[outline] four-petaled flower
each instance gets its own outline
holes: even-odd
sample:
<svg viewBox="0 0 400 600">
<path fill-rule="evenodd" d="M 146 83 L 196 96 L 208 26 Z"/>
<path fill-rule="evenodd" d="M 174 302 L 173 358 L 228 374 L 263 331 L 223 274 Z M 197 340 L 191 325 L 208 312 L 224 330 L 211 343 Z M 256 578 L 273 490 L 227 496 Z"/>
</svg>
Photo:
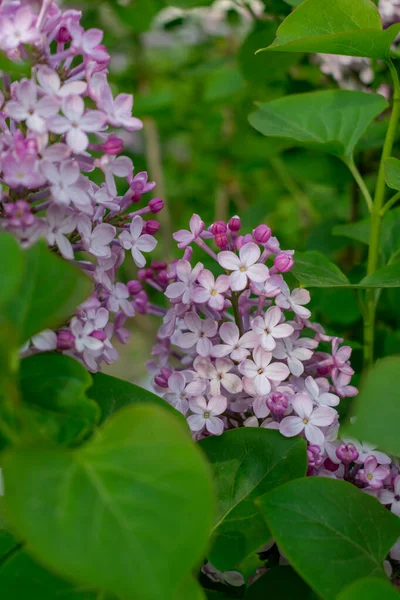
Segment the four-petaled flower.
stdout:
<svg viewBox="0 0 400 600">
<path fill-rule="evenodd" d="M 199 303 L 207 303 L 210 308 L 220 311 L 224 308 L 225 302 L 225 292 L 229 289 L 230 283 L 229 277 L 226 275 L 220 275 L 216 280 L 210 270 L 205 269 L 198 275 L 198 282 L 201 287 L 196 287 L 193 291 L 192 297 L 194 302 Z"/>
<path fill-rule="evenodd" d="M 358 477 L 362 482 L 366 484 L 373 489 L 382 489 L 384 481 L 390 474 L 390 470 L 387 466 L 379 465 L 377 459 L 373 456 L 369 456 L 365 461 L 364 466 L 365 467 L 358 472 Z"/>
<path fill-rule="evenodd" d="M 236 292 L 244 290 L 247 286 L 249 281 L 259 283 L 265 282 L 269 275 L 269 270 L 264 264 L 258 263 L 261 253 L 260 248 L 254 243 L 250 242 L 243 245 L 239 251 L 239 256 L 230 251 L 223 251 L 218 254 L 218 262 L 223 268 L 230 272 L 230 284 L 232 291 Z"/>
<path fill-rule="evenodd" d="M 320 428 L 330 426 L 334 421 L 337 414 L 335 410 L 328 406 L 314 408 L 313 403 L 307 395 L 298 393 L 292 401 L 293 410 L 297 413 L 297 416 L 287 416 L 281 422 L 279 428 L 280 432 L 286 437 L 293 437 L 303 432 L 306 438 L 311 444 L 323 447 L 325 439 L 324 435 Z"/>
<path fill-rule="evenodd" d="M 204 230 L 205 224 L 198 215 L 194 214 L 191 218 L 189 223 L 190 231 L 186 230 L 180 230 L 173 234 L 174 240 L 178 242 L 178 249 L 184 249 L 199 237 Z"/>
<path fill-rule="evenodd" d="M 269 393 L 271 389 L 271 381 L 277 382 L 281 382 L 289 376 L 289 369 L 285 364 L 278 362 L 271 363 L 272 357 L 272 353 L 264 350 L 259 346 L 253 353 L 253 360 L 247 359 L 242 362 L 239 366 L 240 373 L 249 379 L 253 380 L 254 387 L 258 395 L 264 396 Z"/>
<path fill-rule="evenodd" d="M 255 333 L 259 335 L 259 342 L 262 348 L 267 351 L 272 351 L 276 346 L 276 339 L 279 339 L 289 337 L 294 331 L 293 327 L 287 323 L 280 323 L 282 316 L 282 312 L 278 307 L 274 306 L 268 309 L 264 315 L 264 317 L 260 316 L 255 318 L 252 324 L 252 328 Z"/>
<path fill-rule="evenodd" d="M 132 221 L 129 232 L 125 230 L 120 235 L 118 239 L 119 242 L 122 247 L 127 250 L 131 250 L 132 256 L 136 264 L 139 268 L 143 268 L 146 264 L 146 260 L 142 253 L 143 252 L 151 252 L 156 247 L 157 243 L 154 237 L 148 234 L 142 234 L 144 223 L 143 219 L 139 216 L 135 216 Z"/>
<path fill-rule="evenodd" d="M 217 330 L 217 322 L 212 319 L 207 319 L 203 320 L 194 312 L 190 312 L 185 315 L 184 321 L 186 328 L 190 331 L 179 336 L 177 343 L 181 348 L 188 349 L 196 345 L 196 351 L 200 356 L 205 357 L 210 355 L 212 348 L 211 338 L 215 337 Z"/>
<path fill-rule="evenodd" d="M 189 402 L 189 407 L 193 414 L 187 418 L 191 431 L 195 432 L 199 432 L 205 427 L 208 432 L 215 435 L 222 435 L 224 428 L 224 424 L 222 419 L 218 418 L 226 409 L 227 405 L 227 401 L 225 397 L 221 395 L 216 395 L 211 398 L 208 403 L 203 396 L 194 396 Z"/>
<path fill-rule="evenodd" d="M 235 323 L 223 323 L 219 330 L 219 334 L 224 344 L 217 344 L 212 349 L 212 356 L 217 357 L 224 357 L 229 355 L 231 359 L 237 362 L 243 361 L 250 354 L 250 350 L 256 347 L 258 343 L 258 336 L 252 331 L 247 332 L 241 337 L 239 329 Z"/>
</svg>

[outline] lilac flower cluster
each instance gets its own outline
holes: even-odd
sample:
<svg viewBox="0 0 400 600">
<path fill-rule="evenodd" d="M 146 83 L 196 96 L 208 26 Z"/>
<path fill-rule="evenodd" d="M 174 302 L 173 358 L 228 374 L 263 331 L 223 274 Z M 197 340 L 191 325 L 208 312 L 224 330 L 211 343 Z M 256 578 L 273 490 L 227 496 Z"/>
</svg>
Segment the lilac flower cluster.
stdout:
<svg viewBox="0 0 400 600">
<path fill-rule="evenodd" d="M 136 308 L 129 286 L 115 282 L 116 270 L 123 263 L 127 249 L 140 269 L 145 266 L 144 252 L 151 252 L 157 244 L 154 235 L 160 226 L 156 220 L 145 220 L 141 217 L 158 213 L 163 207 L 162 199 L 154 198 L 137 211 L 133 206 L 156 187 L 143 172 L 133 176 L 133 163 L 127 156 L 120 156 L 125 144 L 112 127 L 134 132 L 142 128 L 142 121 L 132 116 L 133 98 L 130 94 L 121 94 L 114 98 L 106 76 L 110 58 L 102 42 L 103 33 L 97 29 L 86 30 L 80 25 L 81 13 L 75 10 L 62 11 L 50 0 L 37 3 L 20 0 L 0 2 L 0 49 L 16 67 L 28 65 L 26 77 L 13 81 L 7 73 L 2 73 L 0 95 L 0 167 L 2 186 L 0 201 L 0 227 L 13 233 L 24 247 L 32 245 L 40 238 L 45 238 L 52 249 L 66 259 L 78 265 L 93 279 L 94 292 L 69 323 L 58 331 L 46 331 L 34 337 L 24 350 L 29 352 L 57 349 L 73 355 L 83 361 L 90 370 L 96 371 L 102 361 L 109 363 L 118 357 L 112 342 L 114 336 L 123 344 L 130 335 L 124 327 L 125 320 L 134 315 Z M 93 171 L 100 173 L 102 181 L 100 187 L 89 178 Z"/>
<path fill-rule="evenodd" d="M 370 59 L 326 54 L 320 54 L 316 58 L 321 70 L 324 74 L 332 76 L 343 89 L 353 89 L 368 88 L 372 83 L 374 79 L 374 70 L 372 69 Z M 400 0 L 379 0 L 378 7 L 384 28 L 387 28 L 400 21 Z M 378 90 L 383 96 L 388 96 L 389 92 L 386 85 L 382 85 Z"/>
<path fill-rule="evenodd" d="M 179 231 L 173 235 L 184 256 L 169 266 L 157 264 L 139 272 L 136 291 L 147 302 L 146 311 L 163 317 L 149 369 L 154 375 L 154 387 L 167 401 L 185 416 L 196 440 L 237 427 L 260 427 L 278 430 L 285 437 L 303 436 L 307 440 L 308 474 L 348 480 L 374 496 L 400 516 L 400 479 L 398 463 L 371 445 L 338 435 L 339 423 L 337 408 L 342 398 L 356 396 L 357 390 L 351 383 L 353 371 L 350 365 L 351 348 L 338 338 L 326 334 L 322 326 L 311 321 L 311 312 L 306 306 L 310 300 L 310 293 L 303 288 L 290 289 L 283 277 L 294 265 L 294 251 L 282 249 L 267 224 L 258 225 L 251 234 L 240 235 L 241 221 L 235 216 L 228 223 L 217 222 L 207 229 L 199 216 L 193 215 L 189 230 Z M 168 309 L 151 303 L 142 286 L 143 281 L 165 295 L 169 302 Z M 203 251 L 210 269 L 193 259 L 194 249 Z"/>
</svg>

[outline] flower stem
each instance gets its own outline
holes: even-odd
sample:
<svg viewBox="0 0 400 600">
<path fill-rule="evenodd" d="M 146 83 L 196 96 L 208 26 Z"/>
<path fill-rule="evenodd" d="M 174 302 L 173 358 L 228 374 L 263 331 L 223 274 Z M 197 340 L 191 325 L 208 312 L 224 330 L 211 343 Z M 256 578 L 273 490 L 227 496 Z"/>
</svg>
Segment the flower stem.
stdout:
<svg viewBox="0 0 400 600">
<path fill-rule="evenodd" d="M 373 201 L 370 193 L 361 175 L 354 162 L 347 163 L 351 172 L 363 195 L 366 201 L 368 208 L 369 212 L 372 212 L 373 208 Z"/>
<path fill-rule="evenodd" d="M 393 79 L 394 87 L 393 106 L 390 120 L 382 153 L 377 182 L 375 196 L 371 212 L 371 225 L 367 274 L 370 275 L 376 272 L 378 266 L 379 248 L 381 231 L 382 211 L 384 205 L 386 188 L 385 177 L 385 160 L 391 155 L 393 146 L 396 136 L 398 124 L 400 116 L 400 83 L 397 71 L 390 59 L 387 63 Z M 376 313 L 377 295 L 376 289 L 368 289 L 366 293 L 366 314 L 364 322 L 364 364 L 365 368 L 369 368 L 372 364 L 374 360 L 374 340 Z"/>
<path fill-rule="evenodd" d="M 384 216 L 388 210 L 392 208 L 398 201 L 400 198 L 400 192 L 397 192 L 391 199 L 386 202 L 381 211 L 381 216 Z"/>
<path fill-rule="evenodd" d="M 239 305 L 239 301 L 240 293 L 238 293 L 232 292 L 231 301 L 235 320 L 236 324 L 238 327 L 240 335 L 241 337 L 243 334 L 243 325 L 242 318 L 240 312 Z"/>
</svg>

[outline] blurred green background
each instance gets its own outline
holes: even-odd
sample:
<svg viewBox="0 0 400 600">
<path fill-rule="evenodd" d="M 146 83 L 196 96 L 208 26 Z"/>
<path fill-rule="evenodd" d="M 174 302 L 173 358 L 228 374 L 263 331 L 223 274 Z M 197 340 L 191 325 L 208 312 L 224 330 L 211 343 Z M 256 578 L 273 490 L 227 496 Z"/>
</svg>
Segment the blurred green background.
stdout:
<svg viewBox="0 0 400 600">
<path fill-rule="evenodd" d="M 181 228 L 186 228 L 193 212 L 199 213 L 207 225 L 218 219 L 226 220 L 236 213 L 242 218 L 243 230 L 251 230 L 260 223 L 268 223 L 284 249 L 318 250 L 335 260 L 352 280 L 358 280 L 365 260 L 365 246 L 333 232 L 336 226 L 361 220 L 366 216 L 365 206 L 347 168 L 335 157 L 309 150 L 290 147 L 287 142 L 265 138 L 250 127 L 248 117 L 257 102 L 264 102 L 284 95 L 337 87 L 333 78 L 322 73 L 317 58 L 293 54 L 254 53 L 272 42 L 277 28 L 298 0 L 149 0 L 99 1 L 87 0 L 84 10 L 84 24 L 88 27 L 99 27 L 105 31 L 104 41 L 111 55 L 110 80 L 115 93 L 133 93 L 135 97 L 134 114 L 144 120 L 144 131 L 126 136 L 126 153 L 132 157 L 136 172 L 147 170 L 157 183 L 156 194 L 166 201 L 166 209 L 158 215 L 162 224 L 155 258 L 180 256 L 171 234 Z M 314 290 L 312 294 L 313 319 L 321 322 L 328 331 L 341 336 L 354 347 L 353 363 L 356 369 L 361 365 L 362 320 L 356 296 L 349 290 Z M 133 337 L 127 347 L 120 347 L 121 358 L 108 371 L 127 380 L 137 381 L 146 376 L 145 362 L 149 357 L 159 323 L 156 318 L 139 317 L 132 320 Z M 393 290 L 383 294 L 378 323 L 378 355 L 398 351 L 400 340 L 398 331 L 400 292 Z M 359 144 L 357 156 L 361 171 L 368 182 L 372 185 L 385 129 L 384 119 L 372 126 Z M 381 66 L 372 64 L 375 74 L 371 88 L 376 89 L 384 82 Z M 135 276 L 133 265 L 120 274 L 125 281 Z"/>
</svg>

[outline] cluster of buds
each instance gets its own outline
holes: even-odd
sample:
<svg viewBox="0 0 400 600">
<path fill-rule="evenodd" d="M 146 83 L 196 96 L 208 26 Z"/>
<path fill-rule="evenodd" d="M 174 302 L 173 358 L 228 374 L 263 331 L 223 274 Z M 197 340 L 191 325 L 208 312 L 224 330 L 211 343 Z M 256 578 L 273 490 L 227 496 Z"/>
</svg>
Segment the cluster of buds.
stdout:
<svg viewBox="0 0 400 600">
<path fill-rule="evenodd" d="M 199 216 L 194 214 L 188 230 L 179 231 L 173 235 L 184 257 L 170 264 L 155 264 L 139 273 L 141 280 L 136 282 L 136 294 L 141 297 L 146 312 L 164 317 L 148 369 L 154 374 L 154 389 L 184 415 L 196 440 L 237 427 L 259 427 L 278 430 L 285 437 L 303 436 L 307 442 L 308 474 L 347 480 L 375 497 L 400 516 L 400 480 L 398 463 L 372 446 L 349 438 L 339 438 L 339 420 L 337 408 L 342 398 L 356 396 L 357 390 L 351 383 L 353 370 L 350 364 L 351 348 L 340 339 L 327 334 L 321 325 L 313 322 L 308 307 L 311 294 L 304 288 L 290 289 L 283 277 L 292 269 L 295 259 L 293 250 L 283 250 L 267 225 L 259 225 L 249 234 L 242 235 L 239 217 L 233 217 L 228 223 L 218 222 L 207 228 Z M 165 299 L 159 306 L 151 301 L 142 286 L 144 282 L 165 295 L 168 305 L 165 309 Z M 204 252 L 204 263 L 193 260 L 194 250 Z"/>
<path fill-rule="evenodd" d="M 93 295 L 78 310 L 72 320 L 58 331 L 46 331 L 33 338 L 23 350 L 29 352 L 59 349 L 76 357 L 94 372 L 103 361 L 109 363 L 119 357 L 112 343 L 115 335 L 121 342 L 126 342 L 129 335 L 123 323 L 135 314 L 135 303 L 128 286 L 115 282 L 117 269 L 124 262 L 127 249 L 140 269 L 146 264 L 143 252 L 151 252 L 157 246 L 154 236 L 159 226 L 156 220 L 142 220 L 145 215 L 156 215 L 163 207 L 162 199 L 154 198 L 138 210 L 134 205 L 155 188 L 145 172 L 134 175 L 131 158 L 120 155 L 124 147 L 123 139 L 118 136 L 118 129 L 134 132 L 142 128 L 142 121 L 132 116 L 133 98 L 130 94 L 120 94 L 114 98 L 107 79 L 109 56 L 102 42 L 103 32 L 97 29 L 85 29 L 80 25 L 81 13 L 75 10 L 61 11 L 53 1 L 31 2 L 14 0 L 0 2 L 0 49 L 17 68 L 26 70 L 25 77 L 14 80 L 5 71 L 0 78 L 0 169 L 2 184 L 0 203 L 0 227 L 16 236 L 23 247 L 30 247 L 40 238 L 44 238 L 53 251 L 80 266 L 93 280 Z M 99 186 L 89 176 L 94 172 L 101 175 Z"/>
</svg>

